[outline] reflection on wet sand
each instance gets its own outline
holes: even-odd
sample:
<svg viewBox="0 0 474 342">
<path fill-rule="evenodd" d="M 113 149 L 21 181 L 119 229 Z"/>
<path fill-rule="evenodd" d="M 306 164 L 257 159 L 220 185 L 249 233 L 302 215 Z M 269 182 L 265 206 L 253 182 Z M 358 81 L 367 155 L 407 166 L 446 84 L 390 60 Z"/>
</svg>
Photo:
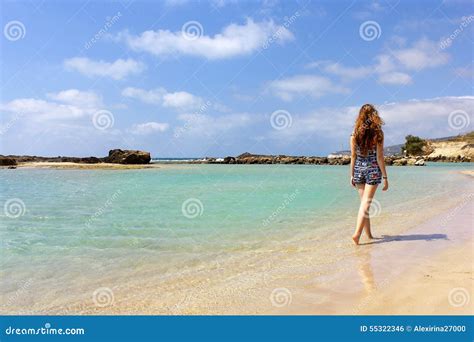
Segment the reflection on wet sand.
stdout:
<svg viewBox="0 0 474 342">
<path fill-rule="evenodd" d="M 358 248 L 356 251 L 358 262 L 358 270 L 361 280 L 361 281 L 364 286 L 365 290 L 368 294 L 375 290 L 376 288 L 374 277 L 373 269 L 371 263 L 371 257 L 372 247 L 368 247 L 366 248 Z"/>
</svg>

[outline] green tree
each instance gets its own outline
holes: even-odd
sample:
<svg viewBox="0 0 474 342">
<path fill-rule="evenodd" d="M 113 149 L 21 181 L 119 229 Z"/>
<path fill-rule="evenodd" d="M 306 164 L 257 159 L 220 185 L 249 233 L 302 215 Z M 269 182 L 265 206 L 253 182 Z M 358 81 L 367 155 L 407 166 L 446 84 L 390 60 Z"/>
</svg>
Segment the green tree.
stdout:
<svg viewBox="0 0 474 342">
<path fill-rule="evenodd" d="M 419 155 L 423 153 L 423 148 L 426 144 L 426 141 L 417 136 L 409 135 L 407 136 L 406 137 L 406 141 L 404 145 L 402 147 L 402 152 L 404 152 L 408 155 Z"/>
</svg>

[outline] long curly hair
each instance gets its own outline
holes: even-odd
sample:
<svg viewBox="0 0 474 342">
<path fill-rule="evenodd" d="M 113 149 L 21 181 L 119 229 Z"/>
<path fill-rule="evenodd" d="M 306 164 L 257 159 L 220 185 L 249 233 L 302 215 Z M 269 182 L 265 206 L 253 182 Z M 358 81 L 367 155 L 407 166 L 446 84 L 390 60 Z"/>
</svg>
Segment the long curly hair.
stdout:
<svg viewBox="0 0 474 342">
<path fill-rule="evenodd" d="M 378 113 L 377 109 L 372 104 L 364 104 L 361 108 L 358 116 L 355 122 L 354 135 L 356 145 L 362 154 L 366 155 L 369 150 L 375 149 L 376 145 L 383 142 L 384 133 L 383 133 L 382 126 L 384 122 Z"/>
</svg>

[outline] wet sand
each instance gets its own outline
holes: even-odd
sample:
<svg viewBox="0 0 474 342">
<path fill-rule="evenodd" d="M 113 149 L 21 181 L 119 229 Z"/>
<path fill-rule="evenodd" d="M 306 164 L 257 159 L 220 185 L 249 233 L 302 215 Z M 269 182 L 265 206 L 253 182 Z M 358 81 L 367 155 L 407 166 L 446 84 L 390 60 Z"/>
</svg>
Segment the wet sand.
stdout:
<svg viewBox="0 0 474 342">
<path fill-rule="evenodd" d="M 117 170 L 138 169 L 159 168 L 163 165 L 151 164 L 124 164 L 106 163 L 88 164 L 84 163 L 62 162 L 28 162 L 24 163 L 19 163 L 16 168 L 38 168 L 61 169 L 80 169 L 84 170 L 86 169 L 97 170 L 102 169 L 106 170 L 110 169 L 113 170 Z"/>
<path fill-rule="evenodd" d="M 472 238 L 473 206 L 472 196 L 466 196 L 454 206 L 434 215 L 411 228 L 403 230 L 384 222 L 377 224 L 377 239 L 371 241 L 363 240 L 360 246 L 351 245 L 349 229 L 307 239 L 305 243 L 299 238 L 275 249 L 250 254 L 238 251 L 228 256 L 222 256 L 199 267 L 185 267 L 174 272 L 172 277 L 167 279 L 157 275 L 150 266 L 143 266 L 127 279 L 126 285 L 117 281 L 116 275 L 111 275 L 110 284 L 102 282 L 96 288 L 106 285 L 113 294 L 113 303 L 99 308 L 87 298 L 66 308 L 51 306 L 46 313 L 53 314 L 153 314 L 193 315 L 234 314 L 306 315 L 411 314 L 472 314 Z M 331 241 L 325 246 L 320 239 Z"/>
</svg>

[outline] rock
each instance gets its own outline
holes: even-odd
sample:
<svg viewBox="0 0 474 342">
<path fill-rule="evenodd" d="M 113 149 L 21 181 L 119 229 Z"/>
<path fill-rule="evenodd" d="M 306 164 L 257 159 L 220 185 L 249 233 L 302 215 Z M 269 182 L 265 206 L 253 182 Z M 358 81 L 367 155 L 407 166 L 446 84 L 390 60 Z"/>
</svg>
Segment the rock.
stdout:
<svg viewBox="0 0 474 342">
<path fill-rule="evenodd" d="M 408 159 L 406 164 L 412 166 L 416 164 L 417 159 L 415 158 L 410 158 Z"/>
<path fill-rule="evenodd" d="M 83 163 L 94 164 L 101 163 L 101 160 L 99 158 L 91 156 L 91 157 L 80 158 L 80 161 L 78 162 Z"/>
<path fill-rule="evenodd" d="M 405 158 L 399 158 L 401 159 L 397 159 L 393 160 L 393 165 L 396 166 L 402 166 L 407 165 L 407 159 Z"/>
<path fill-rule="evenodd" d="M 13 166 L 17 165 L 17 163 L 16 159 L 9 157 L 0 156 L 0 166 Z"/>
<path fill-rule="evenodd" d="M 242 154 L 238 156 L 237 155 L 237 159 L 241 159 L 251 157 L 255 156 L 254 155 L 248 152 L 246 152 Z"/>
<path fill-rule="evenodd" d="M 225 156 L 223 163 L 228 164 L 235 164 L 236 160 L 234 157 L 230 156 L 226 157 Z"/>
<path fill-rule="evenodd" d="M 415 164 L 417 166 L 425 166 L 425 161 L 424 159 L 420 159 L 416 161 Z"/>
<path fill-rule="evenodd" d="M 389 157 L 384 157 L 384 158 L 386 165 L 393 165 L 393 162 L 395 158 L 392 156 L 387 156 Z"/>
<path fill-rule="evenodd" d="M 109 151 L 108 157 L 103 158 L 102 161 L 107 163 L 130 164 L 148 164 L 151 159 L 150 153 L 148 152 L 136 150 L 127 150 L 115 149 Z"/>
</svg>

